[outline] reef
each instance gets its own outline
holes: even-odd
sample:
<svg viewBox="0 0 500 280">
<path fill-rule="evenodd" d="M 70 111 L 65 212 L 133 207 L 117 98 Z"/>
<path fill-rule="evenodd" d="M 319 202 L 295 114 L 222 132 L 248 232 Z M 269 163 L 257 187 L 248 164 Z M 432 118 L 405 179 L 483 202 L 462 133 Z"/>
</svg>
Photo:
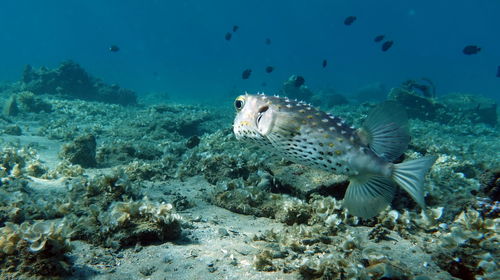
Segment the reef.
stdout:
<svg viewBox="0 0 500 280">
<path fill-rule="evenodd" d="M 388 95 L 388 99 L 397 101 L 403 105 L 407 111 L 410 118 L 417 118 L 421 120 L 431 120 L 447 124 L 470 123 L 472 124 L 483 123 L 493 126 L 498 125 L 497 104 L 493 100 L 486 98 L 473 95 L 455 94 L 451 94 L 435 98 L 431 98 L 428 93 L 422 95 L 416 92 L 413 86 L 408 86 L 408 82 L 401 87 L 391 89 Z M 433 92 L 432 97 L 435 97 Z"/>
<path fill-rule="evenodd" d="M 21 87 L 25 90 L 33 92 L 37 95 L 46 94 L 51 94 L 86 100 L 91 100 L 124 105 L 133 105 L 137 103 L 136 94 L 130 90 L 122 88 L 115 84 L 110 85 L 90 75 L 78 64 L 72 61 L 66 61 L 61 63 L 56 69 L 50 69 L 43 67 L 35 69 L 29 65 L 24 68 L 21 81 L 22 83 Z"/>
<path fill-rule="evenodd" d="M 409 110 L 412 141 L 409 148 L 399 160 L 404 161 L 430 154 L 437 155 L 438 159 L 426 179 L 426 209 L 421 209 L 403 191 L 398 191 L 393 203 L 372 219 L 361 219 L 350 215 L 341 205 L 348 178 L 292 163 L 247 143 L 236 140 L 230 127 L 235 113 L 229 106 L 211 107 L 165 103 L 146 106 L 125 106 L 27 91 L 5 87 L 3 97 L 5 108 L 0 128 L 3 132 L 0 153 L 0 278 L 11 279 L 61 278 L 74 279 L 131 279 L 147 277 L 154 279 L 204 276 L 209 279 L 254 277 L 264 279 L 498 279 L 498 271 L 499 159 L 496 152 L 500 149 L 498 128 L 482 119 L 475 119 L 468 104 L 482 99 L 460 94 L 448 101 L 442 96 L 431 97 L 414 87 L 393 89 L 391 97 L 411 107 L 423 105 L 420 110 Z M 336 93 L 326 89 L 321 93 L 310 95 L 310 102 L 323 102 L 327 111 L 358 127 L 367 113 L 375 104 L 327 103 L 326 99 Z M 296 87 L 296 77 L 287 83 L 299 90 L 305 86 Z M 479 108 L 489 108 L 487 99 Z"/>
</svg>

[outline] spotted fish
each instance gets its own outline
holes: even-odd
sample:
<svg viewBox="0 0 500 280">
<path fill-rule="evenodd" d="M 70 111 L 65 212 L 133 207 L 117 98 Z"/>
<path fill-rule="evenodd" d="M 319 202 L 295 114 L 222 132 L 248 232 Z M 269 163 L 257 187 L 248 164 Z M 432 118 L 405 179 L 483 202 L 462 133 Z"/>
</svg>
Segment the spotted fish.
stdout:
<svg viewBox="0 0 500 280">
<path fill-rule="evenodd" d="M 237 113 L 234 122 L 233 129 L 237 140 L 249 140 L 272 149 L 289 160 L 301 164 L 322 169 L 337 174 L 348 175 L 350 182 L 344 198 L 343 204 L 351 214 L 365 218 L 374 217 L 393 200 L 397 185 L 403 188 L 422 208 L 425 204 L 423 187 L 425 175 L 436 160 L 436 156 L 427 156 L 397 164 L 393 163 L 406 150 L 410 140 L 407 124 L 406 112 L 395 102 L 388 101 L 373 109 L 359 130 L 349 126 L 340 118 L 321 111 L 303 102 L 299 102 L 283 97 L 245 94 L 237 97 L 234 103 Z"/>
</svg>

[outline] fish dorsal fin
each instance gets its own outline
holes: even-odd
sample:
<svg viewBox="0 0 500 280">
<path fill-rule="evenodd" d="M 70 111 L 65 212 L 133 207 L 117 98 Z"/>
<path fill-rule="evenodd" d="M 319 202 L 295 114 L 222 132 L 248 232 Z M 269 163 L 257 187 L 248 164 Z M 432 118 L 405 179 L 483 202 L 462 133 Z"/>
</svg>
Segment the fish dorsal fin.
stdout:
<svg viewBox="0 0 500 280">
<path fill-rule="evenodd" d="M 358 130 L 358 134 L 364 144 L 368 145 L 377 155 L 389 161 L 393 161 L 399 157 L 406 150 L 410 140 L 410 137 L 408 129 L 408 118 L 406 112 L 398 102 L 392 101 L 386 101 L 375 108 L 369 113 L 361 128 Z"/>
</svg>

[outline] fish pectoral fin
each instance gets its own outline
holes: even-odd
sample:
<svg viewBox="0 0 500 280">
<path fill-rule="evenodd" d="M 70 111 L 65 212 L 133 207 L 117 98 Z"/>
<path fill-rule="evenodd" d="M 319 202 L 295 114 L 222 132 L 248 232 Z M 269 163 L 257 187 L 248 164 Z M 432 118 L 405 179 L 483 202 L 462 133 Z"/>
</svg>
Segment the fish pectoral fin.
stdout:
<svg viewBox="0 0 500 280">
<path fill-rule="evenodd" d="M 395 164 L 392 176 L 394 181 L 406 191 L 422 208 L 425 206 L 424 195 L 424 182 L 425 176 L 436 160 L 438 158 L 435 156 L 427 156 L 412 160 L 407 161 L 397 164 Z"/>
<path fill-rule="evenodd" d="M 386 207 L 392 200 L 395 194 L 396 186 L 391 179 L 381 176 L 376 175 L 374 176 L 368 176 L 353 177 L 351 180 L 346 192 L 344 199 L 343 204 L 348 210 L 350 214 L 364 218 L 370 218 L 376 215 Z"/>
<path fill-rule="evenodd" d="M 358 133 L 363 143 L 369 146 L 378 156 L 390 161 L 397 159 L 407 148 L 410 141 L 410 137 L 407 124 L 408 120 L 405 109 L 398 103 L 394 101 L 386 101 L 375 108 L 370 112 L 367 118 L 364 122 Z"/>
</svg>

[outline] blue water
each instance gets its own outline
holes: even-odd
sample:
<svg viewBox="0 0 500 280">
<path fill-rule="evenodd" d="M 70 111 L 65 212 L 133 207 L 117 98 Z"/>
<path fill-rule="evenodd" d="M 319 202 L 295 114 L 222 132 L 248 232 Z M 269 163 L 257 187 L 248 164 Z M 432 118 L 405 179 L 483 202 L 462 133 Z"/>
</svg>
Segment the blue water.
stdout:
<svg viewBox="0 0 500 280">
<path fill-rule="evenodd" d="M 259 0 L 243 1 L 201 0 L 163 1 L 31 0 L 4 1 L 0 7 L 0 81 L 14 81 L 19 79 L 24 65 L 55 67 L 63 60 L 72 59 L 79 63 L 93 75 L 111 83 L 116 83 L 141 93 L 152 92 L 167 92 L 173 97 L 204 98 L 227 97 L 232 90 L 253 92 L 263 90 L 270 94 L 279 89 L 283 81 L 293 74 L 303 75 L 311 89 L 332 88 L 342 93 L 349 94 L 368 84 L 380 82 L 389 87 L 396 86 L 408 78 L 428 77 L 435 82 L 438 94 L 461 92 L 485 95 L 500 100 L 500 78 L 495 77 L 500 58 L 500 0 L 467 1 L 463 0 L 432 0 L 410 1 L 401 0 L 357 1 L 314 0 L 306 1 L 269 1 Z M 383 53 L 373 39 L 379 33 L 396 42 L 389 51 Z M 462 53 L 463 46 L 474 43 L 483 49 L 478 55 L 467 56 Z M 234 24 L 240 27 L 229 42 L 224 39 L 225 33 L 231 30 Z M 253 70 L 250 80 L 241 80 L 241 72 L 248 67 Z M 344 17 L 355 15 L 358 19 L 350 26 L 343 25 Z M 122 49 L 114 54 L 107 49 L 115 43 Z M 269 65 L 275 66 L 275 71 L 269 75 L 263 69 Z M 323 70 L 321 61 L 328 58 L 328 66 Z M 272 40 L 271 46 L 264 43 L 266 37 Z"/>
</svg>

